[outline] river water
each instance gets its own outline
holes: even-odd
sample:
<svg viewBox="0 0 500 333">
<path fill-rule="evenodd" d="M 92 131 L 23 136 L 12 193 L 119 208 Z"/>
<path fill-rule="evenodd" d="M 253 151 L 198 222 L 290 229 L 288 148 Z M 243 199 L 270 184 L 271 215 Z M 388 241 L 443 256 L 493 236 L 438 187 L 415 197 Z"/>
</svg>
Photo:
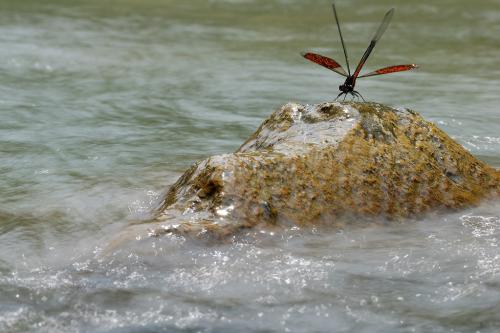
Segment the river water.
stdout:
<svg viewBox="0 0 500 333">
<path fill-rule="evenodd" d="M 193 162 L 214 154 L 234 151 L 274 109 L 289 101 L 312 103 L 333 100 L 342 78 L 301 58 L 299 51 L 311 50 L 343 60 L 329 1 L 275 0 L 200 0 L 26 1 L 0 0 L 0 332 L 497 332 L 500 328 L 500 203 L 496 200 L 465 211 L 434 215 L 394 225 L 338 230 L 293 230 L 215 245 L 165 237 L 104 254 L 104 247 L 133 219 L 148 213 L 161 193 Z M 368 70 L 399 63 L 419 63 L 419 71 L 358 80 L 360 93 L 368 100 L 412 108 L 434 122 L 481 159 L 500 168 L 500 4 L 497 0 L 377 1 L 352 0 L 337 3 L 352 64 L 360 57 L 386 10 L 395 5 L 395 18 L 366 65 Z"/>
</svg>

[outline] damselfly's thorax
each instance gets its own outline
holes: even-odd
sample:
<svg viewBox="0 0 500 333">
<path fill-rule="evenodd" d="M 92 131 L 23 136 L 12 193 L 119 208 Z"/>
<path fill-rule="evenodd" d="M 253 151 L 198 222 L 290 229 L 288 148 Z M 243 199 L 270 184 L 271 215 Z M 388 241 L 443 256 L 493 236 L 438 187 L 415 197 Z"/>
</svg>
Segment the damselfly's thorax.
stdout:
<svg viewBox="0 0 500 333">
<path fill-rule="evenodd" d="M 355 82 L 354 78 L 353 76 L 349 76 L 343 84 L 339 86 L 339 89 L 341 92 L 346 94 L 351 92 L 354 90 Z"/>
</svg>

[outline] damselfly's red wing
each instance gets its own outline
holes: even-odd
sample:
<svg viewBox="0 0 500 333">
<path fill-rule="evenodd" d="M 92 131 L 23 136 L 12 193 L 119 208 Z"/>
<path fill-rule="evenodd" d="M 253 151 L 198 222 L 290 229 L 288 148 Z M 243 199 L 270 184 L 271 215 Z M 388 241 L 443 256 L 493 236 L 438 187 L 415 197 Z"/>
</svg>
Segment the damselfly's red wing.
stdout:
<svg viewBox="0 0 500 333">
<path fill-rule="evenodd" d="M 364 98 L 353 88 L 355 87 L 356 79 L 366 77 L 386 74 L 410 70 L 418 67 L 414 64 L 398 65 L 386 67 L 363 75 L 359 75 L 364 65 L 375 46 L 387 28 L 391 20 L 394 13 L 394 9 L 390 9 L 385 15 L 380 25 L 352 75 L 351 74 L 348 58 L 347 50 L 344 42 L 336 9 L 334 2 L 332 5 L 336 23 L 338 29 L 347 66 L 347 73 L 338 62 L 325 56 L 309 52 L 301 54 L 307 59 L 346 77 L 345 83 L 339 86 L 340 93 L 336 99 L 343 95 L 345 100 L 345 98 L 349 93 L 354 97 L 359 97 Z"/>
</svg>

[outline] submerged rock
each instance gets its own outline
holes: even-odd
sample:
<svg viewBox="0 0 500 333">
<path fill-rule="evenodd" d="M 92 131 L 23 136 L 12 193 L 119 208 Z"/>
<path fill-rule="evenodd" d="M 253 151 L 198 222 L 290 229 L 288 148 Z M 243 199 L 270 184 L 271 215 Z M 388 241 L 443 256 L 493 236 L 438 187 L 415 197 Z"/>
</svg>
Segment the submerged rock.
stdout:
<svg viewBox="0 0 500 333">
<path fill-rule="evenodd" d="M 335 224 L 341 221 L 355 221 L 357 217 L 382 217 L 388 221 L 444 209 L 457 209 L 476 204 L 487 195 L 500 195 L 500 173 L 477 159 L 433 124 L 423 119 L 419 114 L 407 109 L 395 109 L 376 103 L 328 103 L 306 106 L 290 103 L 275 111 L 235 153 L 210 157 L 193 165 L 167 192 L 152 221 L 131 226 L 129 231 L 140 233 L 147 230 L 151 236 L 171 233 L 201 236 L 224 237 L 257 225 L 286 225 Z"/>
</svg>

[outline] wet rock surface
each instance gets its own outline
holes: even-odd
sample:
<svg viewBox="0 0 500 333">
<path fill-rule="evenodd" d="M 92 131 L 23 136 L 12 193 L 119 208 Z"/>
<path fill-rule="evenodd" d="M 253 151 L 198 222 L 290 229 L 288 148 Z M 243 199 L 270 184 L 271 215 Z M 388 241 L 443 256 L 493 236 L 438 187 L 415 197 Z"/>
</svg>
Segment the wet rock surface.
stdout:
<svg viewBox="0 0 500 333">
<path fill-rule="evenodd" d="M 423 119 L 419 114 L 407 109 L 395 109 L 376 103 L 339 103 L 312 105 L 287 104 L 275 111 L 235 153 L 210 157 L 193 165 L 166 193 L 152 220 L 128 226 L 128 232 L 153 236 L 173 233 L 198 237 L 223 238 L 256 226 L 271 228 L 275 226 L 333 225 L 366 221 L 372 218 L 393 221 L 448 209 L 457 209 L 476 204 L 483 198 L 500 194 L 500 173 L 477 159 L 433 124 Z"/>
</svg>

